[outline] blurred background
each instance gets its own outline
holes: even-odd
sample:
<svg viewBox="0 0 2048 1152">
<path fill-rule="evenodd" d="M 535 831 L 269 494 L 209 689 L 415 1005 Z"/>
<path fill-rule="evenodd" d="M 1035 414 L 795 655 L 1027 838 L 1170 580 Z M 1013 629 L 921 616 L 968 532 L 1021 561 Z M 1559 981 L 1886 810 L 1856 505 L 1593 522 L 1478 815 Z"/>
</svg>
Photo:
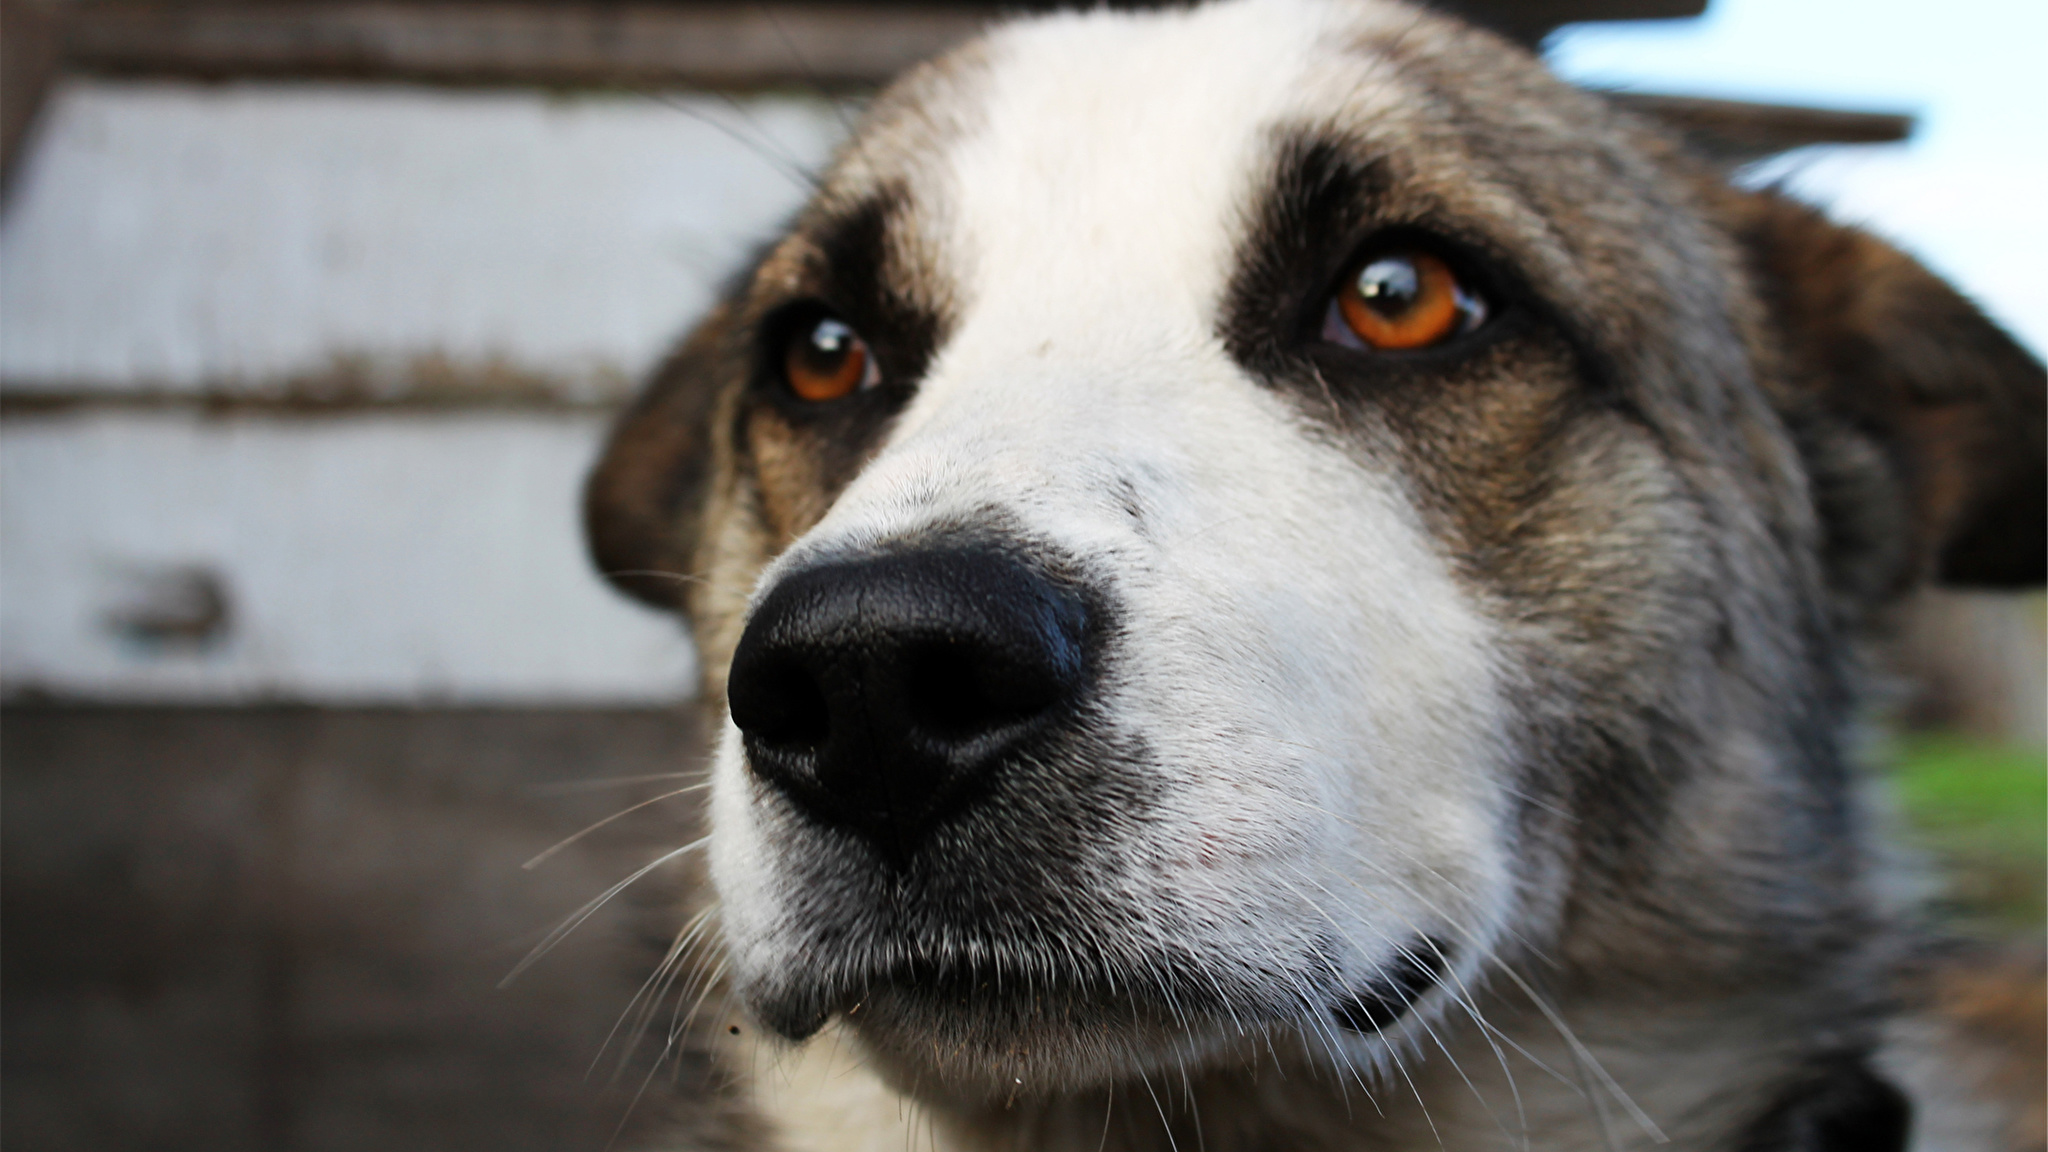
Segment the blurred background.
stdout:
<svg viewBox="0 0 2048 1152">
<path fill-rule="evenodd" d="M 631 1108 L 660 1037 L 631 1053 L 611 1032 L 666 937 L 658 879 L 627 891 L 506 988 L 497 987 L 552 925 L 688 836 L 686 798 L 670 796 L 698 757 L 692 649 L 678 625 L 612 595 L 590 570 L 577 532 L 577 491 L 609 416 L 746 254 L 786 216 L 876 84 L 997 15 L 983 2 L 644 0 L 0 0 L 0 896 L 3 1142 L 21 1149 L 604 1148 Z M 1670 117 L 1742 180 L 1779 183 L 1899 242 L 1956 282 L 2038 353 L 2048 345 L 2048 231 L 2040 227 L 2048 6 L 2026 0 L 1687 0 L 1465 0 L 1455 8 L 1543 51 L 1563 75 Z M 2039 939 L 2044 869 L 2043 614 L 2039 598 L 1942 594 L 1920 605 L 1901 651 L 1895 786 L 1915 842 L 1943 867 L 1940 905 L 1968 932 Z M 647 803 L 531 868 L 520 866 L 594 820 Z"/>
</svg>

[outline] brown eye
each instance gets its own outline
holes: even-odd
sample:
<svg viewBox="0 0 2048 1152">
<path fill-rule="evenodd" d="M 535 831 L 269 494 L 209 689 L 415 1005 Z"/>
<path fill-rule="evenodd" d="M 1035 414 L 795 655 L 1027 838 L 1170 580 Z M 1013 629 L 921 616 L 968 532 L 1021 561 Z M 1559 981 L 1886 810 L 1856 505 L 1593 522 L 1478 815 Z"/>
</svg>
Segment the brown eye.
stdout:
<svg viewBox="0 0 2048 1152">
<path fill-rule="evenodd" d="M 1476 329 L 1486 316 L 1485 303 L 1465 290 L 1449 266 L 1441 259 L 1424 251 L 1390 252 L 1368 259 L 1338 292 L 1325 323 L 1324 339 L 1375 350 L 1403 350 L 1424 348 Z"/>
<path fill-rule="evenodd" d="M 833 317 L 826 316 L 793 334 L 784 353 L 784 374 L 790 390 L 805 401 L 820 402 L 838 399 L 878 382 L 879 374 L 867 345 L 847 324 Z"/>
</svg>

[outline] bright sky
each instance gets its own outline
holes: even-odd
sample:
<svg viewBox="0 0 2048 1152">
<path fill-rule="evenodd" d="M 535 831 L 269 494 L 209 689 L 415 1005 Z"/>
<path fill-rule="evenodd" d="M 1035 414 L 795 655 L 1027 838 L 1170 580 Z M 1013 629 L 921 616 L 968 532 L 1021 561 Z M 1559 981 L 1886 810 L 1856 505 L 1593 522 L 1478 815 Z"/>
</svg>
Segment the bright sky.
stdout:
<svg viewBox="0 0 2048 1152">
<path fill-rule="evenodd" d="M 1556 33 L 1546 46 L 1546 57 L 1560 74 L 1590 85 L 1915 114 L 1920 128 L 1905 145 L 1810 150 L 1775 163 L 1759 176 L 1786 178 L 1795 192 L 1897 242 L 1956 283 L 2039 355 L 2048 350 L 2048 69 L 2048 1 L 2027 0 L 1710 0 L 1708 14 L 1697 20 L 1575 26 Z"/>
</svg>

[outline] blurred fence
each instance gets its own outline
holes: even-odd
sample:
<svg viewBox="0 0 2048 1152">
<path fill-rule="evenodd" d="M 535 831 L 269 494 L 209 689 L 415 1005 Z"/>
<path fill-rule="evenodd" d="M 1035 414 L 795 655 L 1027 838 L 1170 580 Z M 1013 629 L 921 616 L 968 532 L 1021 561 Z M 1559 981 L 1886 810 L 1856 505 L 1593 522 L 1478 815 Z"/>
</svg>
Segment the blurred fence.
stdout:
<svg viewBox="0 0 2048 1152">
<path fill-rule="evenodd" d="M 553 97 L 540 93 L 74 81 L 57 89 L 0 229 L 0 684 L 9 693 L 83 699 L 647 702 L 686 696 L 694 680 L 688 647 L 673 624 L 625 604 L 592 579 L 578 539 L 576 493 L 609 411 L 709 299 L 714 286 L 802 196 L 803 179 L 844 128 L 824 98 L 635 94 Z"/>
</svg>

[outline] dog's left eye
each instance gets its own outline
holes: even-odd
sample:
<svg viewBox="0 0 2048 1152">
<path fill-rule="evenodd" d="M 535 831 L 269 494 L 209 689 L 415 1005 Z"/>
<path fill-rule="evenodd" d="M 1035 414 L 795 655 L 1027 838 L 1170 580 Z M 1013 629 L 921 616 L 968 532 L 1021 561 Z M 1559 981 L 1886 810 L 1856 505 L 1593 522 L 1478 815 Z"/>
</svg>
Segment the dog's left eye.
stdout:
<svg viewBox="0 0 2048 1152">
<path fill-rule="evenodd" d="M 782 359 L 783 377 L 791 392 L 805 401 L 822 402 L 838 399 L 879 383 L 879 368 L 869 347 L 849 325 L 827 313 L 795 327 L 786 338 Z"/>
<path fill-rule="evenodd" d="M 1354 267 L 1328 305 L 1322 333 L 1323 340 L 1363 350 L 1398 351 L 1428 348 L 1478 329 L 1489 312 L 1483 298 L 1465 286 L 1445 259 L 1420 249 L 1390 249 L 1369 254 Z"/>
</svg>

